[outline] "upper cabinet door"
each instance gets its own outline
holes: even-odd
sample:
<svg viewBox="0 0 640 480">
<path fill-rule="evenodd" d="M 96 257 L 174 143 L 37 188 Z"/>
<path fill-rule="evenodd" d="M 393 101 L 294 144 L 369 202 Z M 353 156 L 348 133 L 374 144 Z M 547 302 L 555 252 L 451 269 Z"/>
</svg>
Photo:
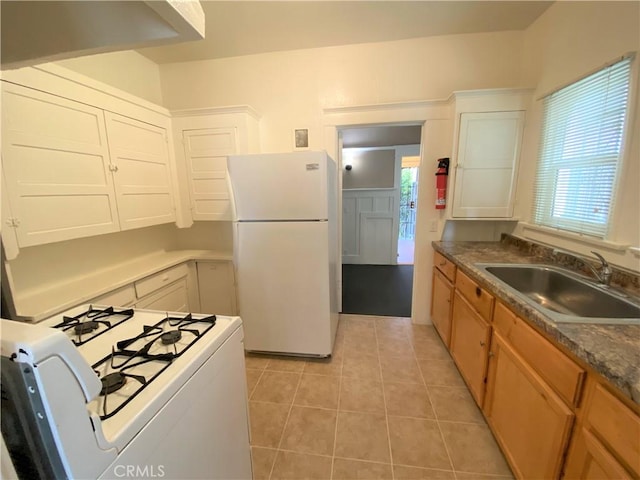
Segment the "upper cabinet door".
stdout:
<svg viewBox="0 0 640 480">
<path fill-rule="evenodd" d="M 109 170 L 109 153 L 102 110 L 49 94 L 2 82 L 2 159 L 12 213 L 10 221 L 15 229 L 19 246 L 24 247 L 117 231 L 119 224 L 111 174 Z"/>
<path fill-rule="evenodd" d="M 110 168 L 113 173 L 121 230 L 137 228 L 176 221 L 167 143 L 167 132 L 162 128 L 109 112 L 105 112 L 111 162 Z"/>
<path fill-rule="evenodd" d="M 507 111 L 506 112 L 466 113 L 461 114 L 457 164 L 452 215 L 455 218 L 510 218 L 513 214 L 517 168 L 524 125 L 524 111 Z"/>
<path fill-rule="evenodd" d="M 186 160 L 189 181 L 192 215 L 194 220 L 232 220 L 231 203 L 227 177 L 227 156 L 236 153 L 237 143 L 236 128 L 231 127 L 227 128 L 217 128 L 186 130 L 183 131 L 184 152 Z"/>
</svg>

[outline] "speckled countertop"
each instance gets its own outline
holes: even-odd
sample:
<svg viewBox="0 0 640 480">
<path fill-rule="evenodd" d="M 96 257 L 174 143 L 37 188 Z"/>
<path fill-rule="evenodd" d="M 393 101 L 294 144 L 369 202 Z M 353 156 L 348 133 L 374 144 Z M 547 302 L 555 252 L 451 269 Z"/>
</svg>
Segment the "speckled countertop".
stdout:
<svg viewBox="0 0 640 480">
<path fill-rule="evenodd" d="M 503 238 L 503 242 L 433 242 L 434 249 L 456 264 L 465 273 L 537 329 L 545 333 L 616 386 L 624 394 L 640 405 L 640 325 L 615 325 L 564 323 L 556 323 L 549 318 L 520 299 L 506 289 L 492 277 L 475 266 L 476 263 L 538 263 L 555 264 L 551 259 L 542 252 L 534 248 L 523 248 Z M 631 291 L 635 290 L 635 285 L 630 285 Z"/>
</svg>

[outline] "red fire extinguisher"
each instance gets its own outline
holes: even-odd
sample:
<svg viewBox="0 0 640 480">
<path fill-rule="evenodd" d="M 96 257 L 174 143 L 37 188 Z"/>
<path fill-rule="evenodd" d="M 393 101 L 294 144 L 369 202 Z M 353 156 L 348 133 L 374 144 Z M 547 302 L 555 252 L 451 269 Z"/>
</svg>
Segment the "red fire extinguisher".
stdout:
<svg viewBox="0 0 640 480">
<path fill-rule="evenodd" d="M 447 183 L 449 164 L 449 158 L 442 158 L 438 160 L 438 169 L 436 173 L 436 196 L 435 209 L 445 209 L 446 205 L 446 195 Z"/>
</svg>

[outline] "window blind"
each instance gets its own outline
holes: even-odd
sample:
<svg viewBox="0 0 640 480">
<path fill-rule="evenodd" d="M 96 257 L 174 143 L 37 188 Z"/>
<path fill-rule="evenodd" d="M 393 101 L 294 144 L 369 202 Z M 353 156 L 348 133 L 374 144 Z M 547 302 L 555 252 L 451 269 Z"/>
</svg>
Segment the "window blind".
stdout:
<svg viewBox="0 0 640 480">
<path fill-rule="evenodd" d="M 631 67 L 631 58 L 626 58 L 544 98 L 541 143 L 533 206 L 533 220 L 536 224 L 602 238 L 607 236 L 618 169 L 620 162 L 629 95 Z"/>
</svg>

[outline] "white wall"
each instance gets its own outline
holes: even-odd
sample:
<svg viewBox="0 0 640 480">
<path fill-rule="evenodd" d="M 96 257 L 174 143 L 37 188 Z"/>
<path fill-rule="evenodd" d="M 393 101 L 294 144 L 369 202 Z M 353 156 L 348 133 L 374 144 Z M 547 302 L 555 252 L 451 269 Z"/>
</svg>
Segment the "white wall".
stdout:
<svg viewBox="0 0 640 480">
<path fill-rule="evenodd" d="M 145 57 L 134 51 L 122 51 L 74 58 L 56 62 L 57 64 L 147 100 L 159 105 L 163 105 L 159 66 Z"/>
<path fill-rule="evenodd" d="M 351 165 L 351 170 L 342 169 L 343 183 L 343 189 L 364 188 L 393 188 L 395 180 L 395 170 L 396 158 L 395 149 L 389 148 L 371 150 L 370 149 L 343 149 L 343 165 Z"/>
<path fill-rule="evenodd" d="M 271 53 L 205 61 L 169 64 L 160 66 L 164 104 L 170 109 L 249 104 L 261 113 L 261 140 L 263 153 L 293 150 L 293 129 L 297 127 L 309 128 L 310 149 L 324 149 L 322 126 L 322 109 L 328 107 L 446 98 L 454 90 L 517 86 L 519 79 L 519 55 L 522 43 L 522 31 L 457 35 Z"/>
<path fill-rule="evenodd" d="M 535 87 L 534 99 L 538 98 L 555 89 L 573 81 L 625 53 L 640 50 L 640 2 L 556 2 L 535 22 L 525 32 L 521 59 L 522 67 L 521 83 Z M 640 107 L 638 103 L 640 96 L 636 93 L 632 108 L 631 122 L 628 126 L 629 135 L 628 148 L 617 194 L 612 238 L 613 242 L 636 247 L 640 246 L 640 151 Z M 528 116 L 521 160 L 515 214 L 523 219 L 530 219 L 541 123 L 542 107 L 540 100 L 534 100 Z M 640 258 L 624 248 L 619 249 L 614 245 L 587 243 L 576 238 L 570 239 L 537 232 L 519 225 L 514 233 L 589 256 L 591 250 L 598 250 L 612 263 L 640 271 Z M 636 88 L 640 87 L 636 65 Z"/>
<path fill-rule="evenodd" d="M 83 277 L 93 272 L 110 268 L 117 264 L 128 262 L 142 256 L 164 251 L 190 249 L 216 250 L 231 255 L 232 249 L 231 222 L 196 222 L 190 229 L 177 229 L 173 223 L 115 233 L 89 237 L 25 248 L 21 249 L 17 258 L 7 262 L 11 270 L 14 289 L 22 296 L 41 289 L 46 289 L 57 283 L 62 279 L 69 280 Z"/>
</svg>

